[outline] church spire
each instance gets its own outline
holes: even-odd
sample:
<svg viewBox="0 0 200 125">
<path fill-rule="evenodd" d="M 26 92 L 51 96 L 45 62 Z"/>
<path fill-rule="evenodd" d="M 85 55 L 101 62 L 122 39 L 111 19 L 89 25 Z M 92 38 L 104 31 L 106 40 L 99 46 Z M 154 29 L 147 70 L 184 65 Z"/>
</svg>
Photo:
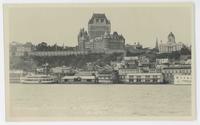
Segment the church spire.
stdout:
<svg viewBox="0 0 200 125">
<path fill-rule="evenodd" d="M 158 38 L 156 36 L 156 43 L 155 48 L 158 49 Z"/>
</svg>

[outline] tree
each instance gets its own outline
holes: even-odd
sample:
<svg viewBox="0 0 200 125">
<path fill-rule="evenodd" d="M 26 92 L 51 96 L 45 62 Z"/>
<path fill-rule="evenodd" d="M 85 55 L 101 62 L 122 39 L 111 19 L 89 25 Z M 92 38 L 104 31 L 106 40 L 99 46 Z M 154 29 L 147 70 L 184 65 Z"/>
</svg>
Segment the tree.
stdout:
<svg viewBox="0 0 200 125">
<path fill-rule="evenodd" d="M 41 43 L 40 43 L 36 46 L 36 50 L 39 51 L 44 51 L 48 50 L 48 48 L 47 43 L 43 42 Z"/>
<path fill-rule="evenodd" d="M 191 55 L 191 51 L 184 45 L 181 49 L 180 51 L 181 55 Z"/>
</svg>

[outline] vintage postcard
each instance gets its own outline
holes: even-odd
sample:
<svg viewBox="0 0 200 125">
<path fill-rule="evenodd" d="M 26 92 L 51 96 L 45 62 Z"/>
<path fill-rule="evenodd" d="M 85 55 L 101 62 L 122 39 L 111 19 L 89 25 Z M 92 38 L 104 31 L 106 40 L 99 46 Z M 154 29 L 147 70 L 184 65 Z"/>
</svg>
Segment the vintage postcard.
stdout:
<svg viewBox="0 0 200 125">
<path fill-rule="evenodd" d="M 4 27 L 6 90 L 6 120 L 11 121 L 44 120 L 194 120 L 196 115 L 195 86 L 195 58 L 194 47 L 195 43 L 194 36 L 194 5 L 191 3 L 165 3 L 143 4 L 126 3 L 122 4 L 4 4 Z"/>
</svg>

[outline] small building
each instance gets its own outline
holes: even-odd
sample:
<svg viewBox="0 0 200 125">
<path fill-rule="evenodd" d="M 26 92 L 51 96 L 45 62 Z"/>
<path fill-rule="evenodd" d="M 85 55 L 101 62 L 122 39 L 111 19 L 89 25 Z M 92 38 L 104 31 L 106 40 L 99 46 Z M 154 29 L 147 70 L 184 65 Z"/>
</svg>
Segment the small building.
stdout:
<svg viewBox="0 0 200 125">
<path fill-rule="evenodd" d="M 134 42 L 134 44 L 126 44 L 126 46 L 125 46 L 127 50 L 132 50 L 141 49 L 142 47 L 142 45 L 138 42 Z"/>
<path fill-rule="evenodd" d="M 117 71 L 119 71 L 119 76 L 120 82 L 125 83 L 128 81 L 126 80 L 127 74 L 133 74 L 142 72 L 141 70 L 140 72 L 140 68 L 134 68 L 136 69 L 128 68 L 121 68 Z"/>
<path fill-rule="evenodd" d="M 52 73 L 57 74 L 65 74 L 73 72 L 72 68 L 70 67 L 63 66 L 61 67 L 57 67 L 51 68 Z"/>
<path fill-rule="evenodd" d="M 156 66 L 156 70 L 162 70 L 164 68 L 169 67 L 169 65 L 163 64 L 157 64 Z"/>
<path fill-rule="evenodd" d="M 125 67 L 122 63 L 123 62 L 119 62 L 111 61 L 110 64 L 113 68 L 114 70 L 118 70 Z"/>
<path fill-rule="evenodd" d="M 133 68 L 137 68 L 138 67 L 138 63 L 139 59 L 137 56 L 131 56 L 129 57 L 124 57 L 123 61 L 122 59 L 122 64 L 125 65 L 125 68 L 130 68 L 128 69 Z"/>
<path fill-rule="evenodd" d="M 159 83 L 163 83 L 163 77 L 162 73 L 136 73 L 132 74 L 127 74 L 126 81 L 128 83 L 150 83 L 154 84 Z"/>
<path fill-rule="evenodd" d="M 64 76 L 62 79 L 62 83 L 95 83 L 96 81 L 96 77 L 94 76 Z"/>
<path fill-rule="evenodd" d="M 76 71 L 78 72 L 74 75 L 77 76 L 96 76 L 97 75 L 97 71 L 93 70 L 83 70 L 81 71 Z"/>
<path fill-rule="evenodd" d="M 112 74 L 99 74 L 97 75 L 98 81 L 98 83 L 112 83 L 113 82 L 112 78 Z"/>
<path fill-rule="evenodd" d="M 145 56 L 139 56 L 139 66 L 149 66 L 150 62 L 149 58 L 148 58 Z"/>
<path fill-rule="evenodd" d="M 157 60 L 156 58 L 156 63 L 157 65 L 164 64 L 170 64 L 171 62 L 171 60 L 167 58 L 158 58 Z"/>
<path fill-rule="evenodd" d="M 134 69 L 130 68 L 123 68 L 119 69 L 119 75 L 124 75 L 136 73 L 140 73 L 141 72 L 139 68 Z"/>
<path fill-rule="evenodd" d="M 174 75 L 174 84 L 192 84 L 192 76 L 190 75 L 180 75 L 176 74 L 178 75 Z"/>
<path fill-rule="evenodd" d="M 162 73 L 164 74 L 164 78 L 165 82 L 174 83 L 174 76 L 177 75 L 191 75 L 191 66 L 184 66 L 178 65 L 180 66 L 176 66 L 166 67 L 162 69 Z"/>
</svg>

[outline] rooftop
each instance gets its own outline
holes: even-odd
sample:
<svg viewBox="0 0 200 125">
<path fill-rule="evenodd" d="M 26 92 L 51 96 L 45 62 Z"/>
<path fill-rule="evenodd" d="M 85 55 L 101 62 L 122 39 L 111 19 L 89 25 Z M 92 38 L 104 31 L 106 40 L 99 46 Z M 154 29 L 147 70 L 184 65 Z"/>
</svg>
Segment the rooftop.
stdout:
<svg viewBox="0 0 200 125">
<path fill-rule="evenodd" d="M 89 21 L 88 24 L 92 24 L 94 20 L 94 19 L 99 18 L 104 18 L 106 20 L 106 24 L 110 24 L 110 21 L 109 21 L 104 13 L 93 13 L 92 17 Z"/>
</svg>

